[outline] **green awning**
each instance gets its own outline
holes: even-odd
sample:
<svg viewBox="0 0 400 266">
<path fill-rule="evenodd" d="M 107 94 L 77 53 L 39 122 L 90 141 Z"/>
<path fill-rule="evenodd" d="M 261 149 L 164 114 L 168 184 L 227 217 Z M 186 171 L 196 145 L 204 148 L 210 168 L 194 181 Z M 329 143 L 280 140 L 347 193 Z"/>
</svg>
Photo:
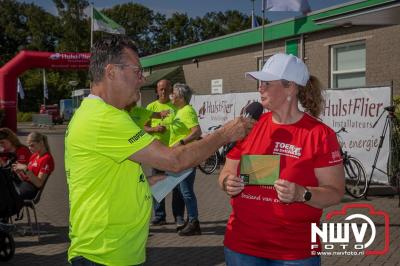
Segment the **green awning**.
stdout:
<svg viewBox="0 0 400 266">
<path fill-rule="evenodd" d="M 295 56 L 298 56 L 299 40 L 300 39 L 295 39 L 291 40 L 287 40 L 285 43 L 285 50 L 286 54 L 291 54 Z"/>
<path fill-rule="evenodd" d="M 175 66 L 154 71 L 148 76 L 146 77 L 146 81 L 141 88 L 142 90 L 151 89 L 155 89 L 158 81 L 164 79 L 170 80 L 172 84 L 179 82 L 184 83 L 185 83 L 185 79 L 184 74 L 182 67 L 183 66 Z"/>
<path fill-rule="evenodd" d="M 318 18 L 314 20 L 317 25 L 349 25 L 347 26 L 356 25 L 393 25 L 400 24 L 400 18 L 399 14 L 400 10 L 400 1 L 387 1 L 375 5 L 369 6 L 355 10 L 349 10 L 348 12 L 344 12 L 326 17 Z"/>
</svg>

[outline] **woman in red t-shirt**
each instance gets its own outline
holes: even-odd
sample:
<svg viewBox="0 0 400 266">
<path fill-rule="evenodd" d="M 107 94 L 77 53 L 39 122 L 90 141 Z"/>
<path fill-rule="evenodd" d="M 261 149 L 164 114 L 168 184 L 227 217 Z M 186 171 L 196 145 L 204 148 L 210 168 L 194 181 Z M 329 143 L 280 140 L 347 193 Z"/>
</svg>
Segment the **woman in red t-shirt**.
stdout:
<svg viewBox="0 0 400 266">
<path fill-rule="evenodd" d="M 2 148 L 2 152 L 8 153 L 12 153 L 16 154 L 16 161 L 21 163 L 26 165 L 29 161 L 31 154 L 31 153 L 28 148 L 20 142 L 17 136 L 13 131 L 8 128 L 0 128 L 0 147 Z M 5 166 L 8 162 L 9 158 L 7 157 L 0 157 L 0 166 Z"/>
<path fill-rule="evenodd" d="M 277 54 L 269 58 L 261 71 L 246 73 L 251 77 L 260 81 L 259 90 L 263 107 L 271 111 L 262 115 L 248 136 L 237 144 L 229 153 L 219 179 L 220 186 L 231 198 L 232 211 L 227 225 L 224 242 L 225 248 L 225 258 L 227 266 L 238 265 L 287 265 L 284 263 L 290 261 L 290 265 L 320 265 L 320 257 L 316 255 L 320 248 L 313 249 L 311 242 L 311 223 L 319 223 L 323 208 L 338 204 L 344 195 L 344 171 L 338 143 L 334 131 L 317 119 L 323 107 L 323 99 L 321 90 L 314 77 L 310 77 L 306 65 L 297 57 L 285 54 Z M 279 179 L 272 185 L 259 185 L 245 186 L 239 174 L 242 155 L 279 155 L 280 161 Z M 306 112 L 299 111 L 299 101 Z"/>
<path fill-rule="evenodd" d="M 13 169 L 21 178 L 22 182 L 17 185 L 20 195 L 24 199 L 31 199 L 35 197 L 37 193 L 37 191 L 41 188 L 48 177 L 54 169 L 54 161 L 52 156 L 50 150 L 47 139 L 47 136 L 36 132 L 33 132 L 28 135 L 27 139 L 27 143 L 32 155 L 29 160 L 28 164 L 24 164 L 20 163 L 13 164 Z"/>
</svg>

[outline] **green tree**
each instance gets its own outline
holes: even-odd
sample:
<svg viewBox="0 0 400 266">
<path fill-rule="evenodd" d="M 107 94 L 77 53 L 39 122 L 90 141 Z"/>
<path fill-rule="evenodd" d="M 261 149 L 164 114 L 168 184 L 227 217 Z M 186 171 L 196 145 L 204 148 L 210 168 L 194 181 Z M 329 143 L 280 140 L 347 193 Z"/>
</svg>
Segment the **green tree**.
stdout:
<svg viewBox="0 0 400 266">
<path fill-rule="evenodd" d="M 153 35 L 151 31 L 154 27 L 153 28 L 155 14 L 152 10 L 142 5 L 134 3 L 127 3 L 125 4 L 117 5 L 111 8 L 107 9 L 101 11 L 107 16 L 125 28 L 126 35 L 136 42 L 138 47 L 140 56 L 149 55 L 152 51 L 152 39 Z M 99 35 L 97 33 L 96 37 Z"/>
<path fill-rule="evenodd" d="M 58 12 L 57 16 L 52 15 L 36 5 L 19 2 L 15 0 L 0 0 L 0 64 L 2 65 L 10 60 L 22 49 L 65 52 L 88 52 L 90 47 L 90 18 L 87 14 L 89 1 L 85 0 L 53 0 Z M 144 56 L 221 36 L 251 28 L 251 18 L 243 13 L 232 10 L 224 12 L 210 12 L 201 17 L 191 18 L 183 13 L 174 13 L 169 19 L 165 15 L 153 11 L 145 6 L 135 3 L 126 3 L 100 11 L 124 27 L 127 35 L 137 43 L 140 56 Z M 80 82 L 76 88 L 88 87 L 87 70 L 79 71 L 66 71 L 46 70 L 47 76 L 47 86 L 49 90 L 49 98 L 48 103 L 58 103 L 61 98 L 70 98 L 72 88 L 68 82 L 72 80 Z M 37 111 L 43 100 L 43 78 L 41 69 L 32 69 L 20 76 L 26 92 L 26 98 L 18 104 L 21 111 Z M 108 34 L 102 32 L 94 32 L 95 39 Z M 257 17 L 260 23 L 261 19 Z"/>
<path fill-rule="evenodd" d="M 59 43 L 57 47 L 57 51 L 64 52 L 89 52 L 90 48 L 90 25 L 88 16 L 86 15 L 84 11 L 89 5 L 88 1 L 84 0 L 53 0 L 54 4 L 55 4 L 61 21 L 62 29 L 62 34 L 59 40 Z"/>
<path fill-rule="evenodd" d="M 61 22 L 61 30 L 62 34 L 60 38 L 56 50 L 60 52 L 90 52 L 90 17 L 86 15 L 85 11 L 89 6 L 89 2 L 85 0 L 53 0 L 58 12 L 59 18 Z M 68 71 L 49 71 L 48 80 L 49 96 L 50 100 L 49 103 L 58 103 L 59 99 L 64 98 L 70 98 L 71 96 L 70 86 L 68 84 L 69 81 L 74 80 L 79 82 L 79 87 L 88 87 L 88 74 L 87 70 L 81 71 L 70 70 Z M 52 102 L 53 99 L 56 102 Z"/>
<path fill-rule="evenodd" d="M 170 35 L 171 40 L 172 48 L 183 46 L 188 44 L 193 43 L 194 35 L 193 36 L 192 22 L 187 15 L 188 14 L 177 13 L 173 13 L 171 18 L 169 18 L 166 22 L 165 27 L 168 31 Z"/>
<path fill-rule="evenodd" d="M 201 41 L 229 34 L 248 29 L 251 27 L 251 17 L 248 16 L 238 11 L 234 10 L 229 10 L 224 13 L 220 12 L 210 12 L 206 13 L 204 17 L 197 22 L 200 25 L 197 27 L 199 31 Z"/>
<path fill-rule="evenodd" d="M 59 21 L 56 17 L 33 4 L 20 3 L 13 0 L 0 0 L 1 4 L 0 13 L 0 64 L 3 65 L 14 57 L 19 51 L 24 49 L 31 50 L 37 50 L 54 51 L 59 33 Z"/>
<path fill-rule="evenodd" d="M 21 4 L 15 1 L 11 0 L 5 0 L 1 2 L 0 15 L 0 55 L 1 65 L 7 62 L 14 57 L 20 47 L 25 44 L 26 34 L 26 22 L 20 16 L 22 9 Z"/>
<path fill-rule="evenodd" d="M 59 18 L 51 14 L 44 11 L 43 9 L 32 4 L 25 6 L 23 18 L 26 23 L 28 32 L 26 41 L 27 41 L 26 49 L 31 50 L 51 51 L 55 51 L 56 46 L 57 42 L 61 35 L 61 26 Z"/>
<path fill-rule="evenodd" d="M 0 17 L 0 52 L 1 56 L 0 61 L 1 65 L 6 63 L 19 53 L 20 50 L 54 51 L 56 47 L 60 34 L 60 20 L 40 7 L 33 4 L 22 3 L 11 0 L 1 0 Z M 20 77 L 24 86 L 26 94 L 24 100 L 19 101 L 19 109 L 23 111 L 38 111 L 38 105 L 42 100 L 42 79 L 41 70 L 34 69 L 27 71 Z"/>
<path fill-rule="evenodd" d="M 244 30 L 251 28 L 251 16 L 248 16 L 236 10 L 229 10 L 224 13 L 225 19 L 225 23 L 224 23 L 226 35 L 227 34 L 233 33 Z"/>
<path fill-rule="evenodd" d="M 170 49 L 170 47 L 171 35 L 169 31 L 165 29 L 166 22 L 167 20 L 165 15 L 158 13 L 157 12 L 154 16 L 154 20 L 150 28 L 151 33 L 148 39 L 149 39 L 149 43 L 150 49 L 148 50 L 149 54 L 153 54 L 161 52 Z"/>
<path fill-rule="evenodd" d="M 190 18 L 185 14 L 179 13 L 175 13 L 168 19 L 162 22 L 159 29 L 164 29 L 159 32 L 157 28 L 152 31 L 157 33 L 158 49 L 162 51 L 162 46 L 166 50 L 214 38 L 240 31 L 248 29 L 251 27 L 251 17 L 248 16 L 236 10 L 229 10 L 224 13 L 222 12 L 211 12 L 207 13 L 202 17 Z M 257 19 L 261 21 L 260 18 Z"/>
</svg>

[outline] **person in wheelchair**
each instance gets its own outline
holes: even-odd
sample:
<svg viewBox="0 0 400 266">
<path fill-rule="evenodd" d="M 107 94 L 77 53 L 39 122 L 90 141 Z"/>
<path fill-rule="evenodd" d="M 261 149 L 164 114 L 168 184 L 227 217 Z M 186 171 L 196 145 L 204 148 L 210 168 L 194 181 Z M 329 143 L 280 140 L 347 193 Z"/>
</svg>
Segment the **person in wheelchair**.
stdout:
<svg viewBox="0 0 400 266">
<path fill-rule="evenodd" d="M 2 148 L 2 152 L 7 153 L 7 152 L 11 153 L 15 153 L 16 157 L 16 161 L 23 164 L 28 164 L 31 154 L 30 150 L 24 145 L 20 142 L 17 136 L 13 131 L 8 128 L 0 128 L 0 148 Z M 1 156 L 0 159 L 0 166 L 3 167 L 7 165 L 9 159 L 10 158 Z"/>
<path fill-rule="evenodd" d="M 16 186 L 20 196 L 23 199 L 33 199 L 36 195 L 38 191 L 44 184 L 49 175 L 51 174 L 54 169 L 54 161 L 52 156 L 50 150 L 48 143 L 47 136 L 37 132 L 33 132 L 28 135 L 27 139 L 27 143 L 32 155 L 29 160 L 28 164 L 25 164 L 18 162 L 12 165 L 13 170 L 18 176 L 21 182 L 17 182 Z"/>
</svg>

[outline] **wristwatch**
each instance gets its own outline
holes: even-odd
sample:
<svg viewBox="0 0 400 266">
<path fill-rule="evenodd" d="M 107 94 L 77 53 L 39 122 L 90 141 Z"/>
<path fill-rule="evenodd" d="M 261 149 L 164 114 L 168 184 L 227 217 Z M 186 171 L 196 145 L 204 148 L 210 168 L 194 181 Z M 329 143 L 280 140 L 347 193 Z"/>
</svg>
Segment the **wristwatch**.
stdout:
<svg viewBox="0 0 400 266">
<path fill-rule="evenodd" d="M 312 197 L 312 193 L 305 187 L 304 186 L 305 191 L 303 195 L 303 198 L 304 202 L 310 201 Z"/>
<path fill-rule="evenodd" d="M 178 142 L 182 145 L 185 145 L 185 143 L 183 139 L 182 139 Z"/>
</svg>

